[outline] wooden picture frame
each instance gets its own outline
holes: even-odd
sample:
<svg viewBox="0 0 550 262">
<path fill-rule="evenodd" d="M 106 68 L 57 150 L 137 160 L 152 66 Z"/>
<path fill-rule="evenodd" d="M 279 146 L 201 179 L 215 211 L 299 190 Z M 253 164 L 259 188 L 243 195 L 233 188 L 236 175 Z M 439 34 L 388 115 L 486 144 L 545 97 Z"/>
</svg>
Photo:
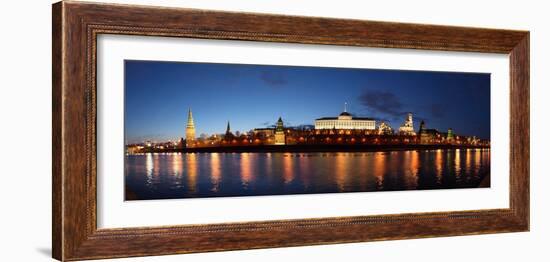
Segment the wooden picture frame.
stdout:
<svg viewBox="0 0 550 262">
<path fill-rule="evenodd" d="M 53 44 L 52 48 L 53 78 L 52 82 L 53 128 L 52 146 L 53 150 L 53 231 L 52 235 L 53 257 L 62 261 L 215 251 L 401 239 L 529 231 L 529 31 L 520 31 L 336 19 L 211 11 L 188 9 L 105 4 L 64 1 L 53 5 Z M 98 34 L 111 34 L 178 37 L 313 44 L 494 53 L 509 54 L 510 60 L 510 207 L 505 209 L 324 218 L 254 222 L 113 229 L 97 229 L 96 170 L 96 44 Z"/>
</svg>

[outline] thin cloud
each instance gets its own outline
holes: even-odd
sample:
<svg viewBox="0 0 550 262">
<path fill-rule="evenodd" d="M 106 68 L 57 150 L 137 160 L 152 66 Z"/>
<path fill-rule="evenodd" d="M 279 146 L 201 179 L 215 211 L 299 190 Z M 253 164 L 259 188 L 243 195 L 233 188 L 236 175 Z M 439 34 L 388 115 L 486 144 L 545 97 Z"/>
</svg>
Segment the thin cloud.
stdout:
<svg viewBox="0 0 550 262">
<path fill-rule="evenodd" d="M 398 96 L 393 93 L 388 91 L 368 90 L 364 90 L 362 94 L 358 98 L 360 104 L 365 107 L 369 110 L 388 115 L 394 118 L 397 117 L 403 116 L 404 112 L 403 109 L 403 105 L 400 100 Z"/>
<path fill-rule="evenodd" d="M 283 74 L 279 72 L 263 71 L 260 75 L 260 79 L 264 82 L 270 86 L 275 87 L 280 87 L 286 85 L 288 82 L 286 78 Z"/>
</svg>

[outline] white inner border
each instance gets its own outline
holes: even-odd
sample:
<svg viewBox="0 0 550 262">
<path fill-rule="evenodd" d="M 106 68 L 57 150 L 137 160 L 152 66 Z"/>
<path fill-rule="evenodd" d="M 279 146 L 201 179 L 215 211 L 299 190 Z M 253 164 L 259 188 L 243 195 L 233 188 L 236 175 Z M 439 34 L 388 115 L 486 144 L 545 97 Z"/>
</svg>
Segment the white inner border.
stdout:
<svg viewBox="0 0 550 262">
<path fill-rule="evenodd" d="M 98 228 L 110 228 L 257 221 L 288 219 L 443 211 L 471 210 L 509 207 L 509 59 L 507 55 L 413 50 L 273 43 L 136 36 L 110 35 L 98 35 L 97 104 L 97 208 Z M 167 61 L 284 65 L 417 70 L 475 72 L 491 73 L 491 188 L 471 189 L 349 193 L 217 198 L 172 200 L 124 201 L 124 117 L 123 113 L 124 77 L 124 59 Z"/>
</svg>

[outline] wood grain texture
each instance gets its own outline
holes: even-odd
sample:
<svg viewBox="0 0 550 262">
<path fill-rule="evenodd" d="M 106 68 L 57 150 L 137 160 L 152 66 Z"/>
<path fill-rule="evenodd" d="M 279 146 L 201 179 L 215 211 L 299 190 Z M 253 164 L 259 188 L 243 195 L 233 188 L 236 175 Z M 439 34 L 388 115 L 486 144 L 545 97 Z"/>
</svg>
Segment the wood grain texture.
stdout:
<svg viewBox="0 0 550 262">
<path fill-rule="evenodd" d="M 529 32 L 519 31 L 334 19 L 224 12 L 184 9 L 72 2 L 60 2 L 53 5 L 52 95 L 53 199 L 53 257 L 63 261 L 89 259 L 259 248 L 446 236 L 525 231 L 529 229 Z M 309 219 L 243 223 L 212 224 L 138 228 L 97 229 L 96 200 L 96 42 L 99 34 L 116 34 L 258 41 L 431 50 L 501 53 L 510 55 L 511 142 L 510 149 L 510 208 L 489 210 Z"/>
<path fill-rule="evenodd" d="M 61 243 L 63 238 L 62 231 L 63 215 L 61 211 L 63 202 L 62 178 L 61 158 L 62 124 L 61 110 L 62 100 L 61 91 L 62 87 L 61 83 L 62 67 L 62 43 L 63 43 L 61 30 L 62 26 L 61 21 L 61 5 L 54 5 L 52 9 L 52 63 L 52 153 L 52 193 L 52 257 L 61 257 L 62 251 Z"/>
<path fill-rule="evenodd" d="M 530 181 L 529 176 L 530 116 L 529 100 L 530 70 L 529 33 L 526 33 L 524 38 L 516 45 L 510 54 L 510 102 L 511 106 L 510 113 L 511 118 L 510 121 L 510 174 L 510 188 L 511 192 L 510 205 L 515 212 L 517 217 L 522 219 L 522 223 L 529 227 L 529 185 Z"/>
</svg>

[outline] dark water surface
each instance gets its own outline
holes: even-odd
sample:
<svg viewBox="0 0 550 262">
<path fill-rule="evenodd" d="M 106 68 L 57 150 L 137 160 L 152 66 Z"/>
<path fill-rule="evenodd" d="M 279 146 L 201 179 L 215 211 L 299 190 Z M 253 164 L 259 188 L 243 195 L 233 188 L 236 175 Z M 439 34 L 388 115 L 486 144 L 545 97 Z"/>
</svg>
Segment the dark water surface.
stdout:
<svg viewBox="0 0 550 262">
<path fill-rule="evenodd" d="M 152 153 L 126 156 L 125 177 L 126 199 L 160 199 L 235 196 L 274 195 L 289 194 L 352 192 L 386 191 L 401 190 L 465 188 L 479 187 L 482 180 L 490 176 L 490 149 L 468 149 L 456 150 L 443 150 L 345 153 L 181 153 Z"/>
</svg>

